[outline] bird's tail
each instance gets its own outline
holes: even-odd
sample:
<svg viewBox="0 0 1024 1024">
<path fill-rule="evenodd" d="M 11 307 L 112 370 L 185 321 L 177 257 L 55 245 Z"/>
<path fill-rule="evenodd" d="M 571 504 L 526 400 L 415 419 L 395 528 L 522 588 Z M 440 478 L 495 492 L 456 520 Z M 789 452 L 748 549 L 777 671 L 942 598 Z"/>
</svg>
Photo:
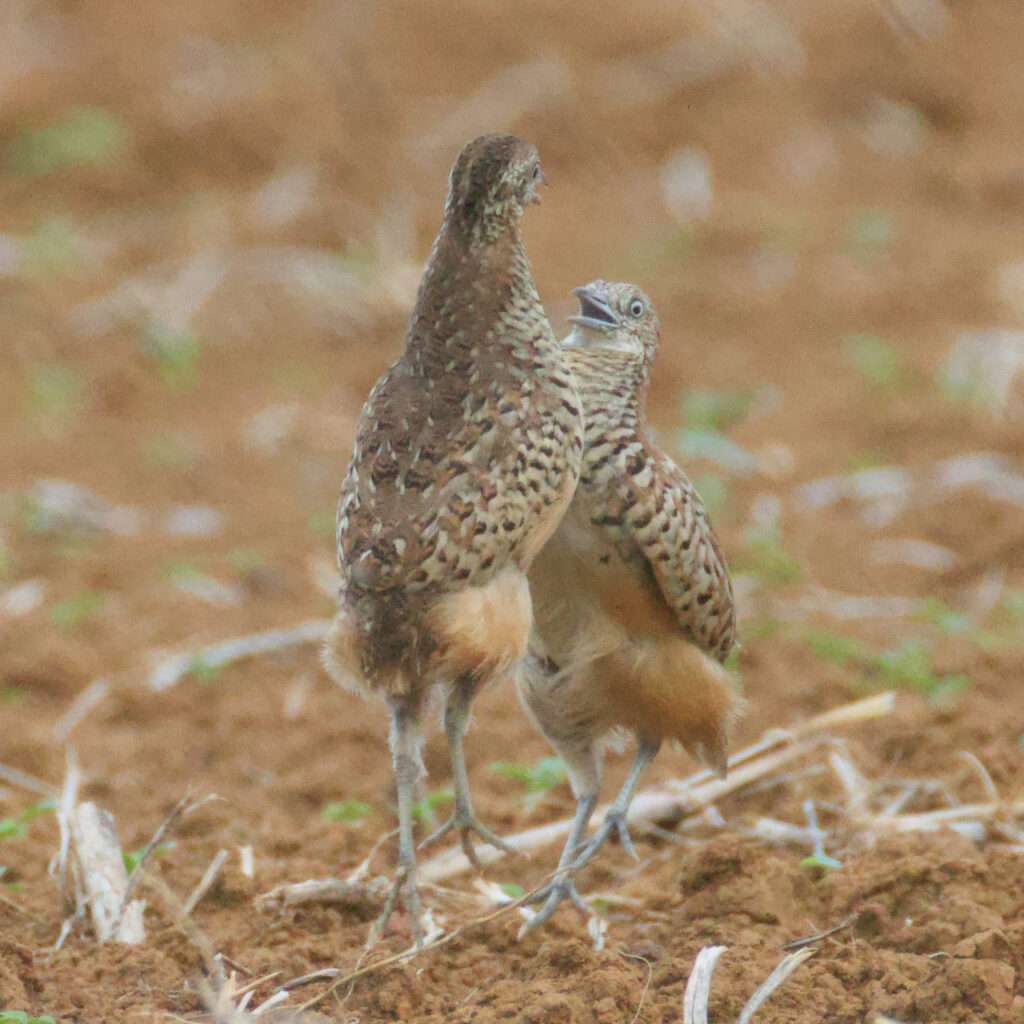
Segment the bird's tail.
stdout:
<svg viewBox="0 0 1024 1024">
<path fill-rule="evenodd" d="M 726 772 L 729 736 L 745 705 L 740 684 L 735 676 L 693 644 L 680 639 L 670 642 L 636 641 L 629 646 L 599 659 L 591 669 L 616 720 L 652 737 L 675 739 L 694 757 L 706 763 L 722 777 Z"/>
</svg>

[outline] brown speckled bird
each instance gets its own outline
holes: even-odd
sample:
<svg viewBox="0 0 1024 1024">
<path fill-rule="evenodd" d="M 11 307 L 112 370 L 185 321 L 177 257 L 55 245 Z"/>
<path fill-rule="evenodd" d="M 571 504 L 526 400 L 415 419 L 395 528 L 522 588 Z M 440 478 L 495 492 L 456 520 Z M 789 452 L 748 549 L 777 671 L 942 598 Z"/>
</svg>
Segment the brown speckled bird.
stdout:
<svg viewBox="0 0 1024 1024">
<path fill-rule="evenodd" d="M 645 394 L 660 335 L 659 320 L 647 296 L 635 285 L 597 281 L 574 291 L 581 305 L 573 330 L 563 344 L 579 389 L 586 421 L 583 464 L 575 496 L 556 533 L 534 563 L 529 575 L 536 624 L 529 669 L 519 679 L 519 693 L 528 712 L 565 762 L 578 807 L 574 823 L 544 905 L 527 927 L 540 925 L 567 896 L 584 909 L 570 876 L 615 830 L 632 853 L 625 817 L 640 777 L 666 739 L 674 739 L 723 775 L 726 769 L 728 733 L 744 705 L 737 681 L 721 664 L 736 643 L 735 610 L 727 567 L 703 506 L 689 479 L 653 441 L 645 423 Z M 638 745 L 631 771 L 598 832 L 584 849 L 581 844 L 599 793 L 604 740 L 619 727 L 635 731 Z"/>
<path fill-rule="evenodd" d="M 361 694 L 383 696 L 392 711 L 391 743 L 398 798 L 401 868 L 379 923 L 384 928 L 400 891 L 418 945 L 422 940 L 412 829 L 413 790 L 422 769 L 421 721 L 430 691 L 440 686 L 445 701 L 444 724 L 452 756 L 454 807 L 452 818 L 428 841 L 459 828 L 464 850 L 475 860 L 469 833 L 508 848 L 476 819 L 471 804 L 462 745 L 470 702 L 483 685 L 514 672 L 527 652 L 532 607 L 525 572 L 569 505 L 581 462 L 583 425 L 577 388 L 541 306 L 519 231 L 520 216 L 544 179 L 535 147 L 510 135 L 492 135 L 468 143 L 452 167 L 445 216 L 422 279 L 401 357 L 376 383 L 361 413 L 353 455 L 339 501 L 337 536 L 341 581 L 338 612 L 323 652 L 324 665 L 337 681 Z"/>
</svg>

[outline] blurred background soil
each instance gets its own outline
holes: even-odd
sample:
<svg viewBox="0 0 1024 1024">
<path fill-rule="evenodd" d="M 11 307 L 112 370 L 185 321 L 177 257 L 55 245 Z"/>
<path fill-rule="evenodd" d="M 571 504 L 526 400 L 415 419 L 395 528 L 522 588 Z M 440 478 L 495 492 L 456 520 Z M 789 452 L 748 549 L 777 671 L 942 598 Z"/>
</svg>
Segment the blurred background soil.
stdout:
<svg viewBox="0 0 1024 1024">
<path fill-rule="evenodd" d="M 844 924 L 774 995 L 758 1019 L 798 1024 L 873 1019 L 967 1022 L 1024 1020 L 1024 464 L 1024 8 L 1014 0 L 697 0 L 636 4 L 539 1 L 429 4 L 4 0 L 0 15 L 0 762 L 44 782 L 41 793 L 0 779 L 0 1009 L 81 1022 L 162 1020 L 202 1013 L 202 957 L 158 892 L 149 890 L 144 944 L 99 946 L 82 918 L 59 943 L 67 910 L 48 867 L 60 844 L 52 805 L 73 746 L 87 797 L 114 813 L 125 851 L 143 846 L 181 797 L 217 795 L 185 819 L 150 868 L 183 899 L 222 848 L 229 859 L 193 919 L 242 982 L 258 981 L 253 1007 L 284 981 L 323 968 L 355 969 L 374 910 L 312 905 L 271 913 L 253 902 L 277 884 L 349 874 L 394 821 L 384 712 L 332 687 L 308 644 L 215 670 L 201 663 L 168 690 L 146 685 L 161 655 L 331 615 L 333 509 L 362 399 L 398 349 L 422 264 L 441 218 L 448 166 L 463 143 L 486 131 L 511 130 L 538 145 L 551 188 L 523 220 L 527 247 L 556 331 L 574 308 L 568 290 L 597 277 L 639 282 L 653 297 L 665 331 L 649 410 L 661 440 L 699 481 L 737 577 L 748 709 L 736 746 L 877 690 L 897 691 L 893 715 L 845 729 L 785 772 L 723 798 L 702 817 L 662 822 L 677 838 L 639 832 L 641 864 L 611 846 L 580 877 L 609 922 L 603 951 L 571 909 L 520 943 L 516 912 L 468 929 L 447 947 L 360 978 L 317 1005 L 323 1019 L 353 1021 L 677 1022 L 695 954 L 709 942 L 727 946 L 712 984 L 711 1020 L 730 1021 L 794 940 Z M 481 698 L 466 747 L 482 818 L 506 834 L 570 815 L 572 796 L 507 688 Z M 469 875 L 426 894 L 446 928 L 488 912 Z M 557 845 L 485 869 L 489 881 L 529 888 L 554 868 Z M 448 787 L 447 749 L 435 729 L 426 750 L 431 795 Z M 63 715 L 95 679 L 112 687 L 68 732 Z M 689 775 L 695 768 L 680 751 L 664 751 L 646 783 Z M 813 851 L 807 800 L 824 832 L 825 861 Z M 627 758 L 611 756 L 605 793 L 621 781 Z M 384 845 L 371 870 L 393 871 L 393 849 Z M 326 989 L 322 982 L 295 990 L 289 1007 Z"/>
</svg>

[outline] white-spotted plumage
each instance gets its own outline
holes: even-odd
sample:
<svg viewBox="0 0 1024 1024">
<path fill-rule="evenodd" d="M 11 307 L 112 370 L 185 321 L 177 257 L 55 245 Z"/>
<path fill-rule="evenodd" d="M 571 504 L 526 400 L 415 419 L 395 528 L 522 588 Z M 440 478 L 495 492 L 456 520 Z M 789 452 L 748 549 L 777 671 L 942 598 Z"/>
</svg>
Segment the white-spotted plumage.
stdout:
<svg viewBox="0 0 1024 1024">
<path fill-rule="evenodd" d="M 580 391 L 586 424 L 583 462 L 579 483 L 568 513 L 530 572 L 536 627 L 530 670 L 519 679 L 520 696 L 531 716 L 565 762 L 577 800 L 577 816 L 545 905 L 533 924 L 540 924 L 566 897 L 579 901 L 570 876 L 577 861 L 590 857 L 613 828 L 628 841 L 624 818 L 638 779 L 664 739 L 675 739 L 718 771 L 725 771 L 728 734 L 743 705 L 737 680 L 720 664 L 736 644 L 736 613 L 727 566 L 703 505 L 686 475 L 653 440 L 646 425 L 644 399 L 661 328 L 649 298 L 635 285 L 597 281 L 576 291 L 581 307 L 565 349 Z M 633 768 L 604 825 L 584 852 L 582 840 L 599 791 L 604 740 L 620 727 L 635 731 L 639 745 Z"/>
<path fill-rule="evenodd" d="M 445 726 L 452 752 L 456 807 L 447 828 L 459 828 L 466 851 L 470 830 L 499 843 L 473 816 L 462 752 L 462 736 L 471 700 L 480 688 L 511 673 L 525 656 L 530 626 L 530 601 L 525 572 L 567 508 L 577 479 L 582 449 L 582 422 L 576 385 L 541 307 L 519 232 L 519 219 L 542 177 L 535 147 L 511 136 L 485 136 L 466 146 L 451 171 L 446 212 L 419 289 L 402 356 L 376 383 L 363 409 L 338 508 L 337 543 L 341 578 L 338 613 L 323 653 L 324 666 L 344 685 L 385 698 L 393 713 L 392 743 L 399 794 L 401 889 L 412 918 L 418 916 L 411 814 L 412 790 L 419 770 L 420 720 L 430 691 L 441 688 L 446 701 Z"/>
</svg>

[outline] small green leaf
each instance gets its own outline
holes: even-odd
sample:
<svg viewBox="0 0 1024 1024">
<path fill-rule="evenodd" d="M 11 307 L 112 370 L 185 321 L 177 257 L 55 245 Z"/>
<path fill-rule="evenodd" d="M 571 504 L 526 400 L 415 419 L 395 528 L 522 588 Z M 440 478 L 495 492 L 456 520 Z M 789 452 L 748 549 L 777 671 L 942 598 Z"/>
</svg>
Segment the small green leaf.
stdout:
<svg viewBox="0 0 1024 1024">
<path fill-rule="evenodd" d="M 0 840 L 10 838 L 22 838 L 27 832 L 29 823 L 36 818 L 55 809 L 56 801 L 51 799 L 38 802 L 28 806 L 12 817 L 0 819 Z"/>
<path fill-rule="evenodd" d="M 489 769 L 494 772 L 523 783 L 529 783 L 531 776 L 531 769 L 526 765 L 515 762 L 498 761 L 490 764 Z"/>
<path fill-rule="evenodd" d="M 845 359 L 867 382 L 877 387 L 894 390 L 899 386 L 903 373 L 900 357 L 892 345 L 876 337 L 865 334 L 852 334 L 842 338 L 842 346 Z"/>
<path fill-rule="evenodd" d="M 78 269 L 86 261 L 86 252 L 84 243 L 72 221 L 65 217 L 50 217 L 37 224 L 31 235 L 21 242 L 22 253 L 26 266 L 34 273 L 40 275 L 68 275 Z"/>
<path fill-rule="evenodd" d="M 28 822 L 56 810 L 58 803 L 56 799 L 46 799 L 30 805 L 21 811 L 19 817 L 24 821 Z"/>
<path fill-rule="evenodd" d="M 763 586 L 781 586 L 797 582 L 802 578 L 802 569 L 799 563 L 783 549 L 776 526 L 761 525 L 747 531 L 744 550 L 735 560 L 735 568 L 737 572 L 752 576 Z"/>
<path fill-rule="evenodd" d="M 719 475 L 712 473 L 696 474 L 692 479 L 692 483 L 706 510 L 712 518 L 718 517 L 726 512 L 731 502 L 732 498 L 728 484 Z"/>
<path fill-rule="evenodd" d="M 566 777 L 565 765 L 560 757 L 546 757 L 540 759 L 531 766 L 515 762 L 494 762 L 489 766 L 491 770 L 514 780 L 525 784 L 525 802 L 528 809 L 532 808 L 546 792 L 560 784 Z"/>
<path fill-rule="evenodd" d="M 936 625 L 943 633 L 952 634 L 967 633 L 973 629 L 973 623 L 969 616 L 952 608 L 939 598 L 935 597 L 928 597 L 919 602 L 915 617 L 921 620 Z"/>
<path fill-rule="evenodd" d="M 508 896 L 514 900 L 524 896 L 526 891 L 522 886 L 514 883 L 499 883 L 499 888 Z"/>
<path fill-rule="evenodd" d="M 35 367 L 31 372 L 30 387 L 30 414 L 36 426 L 45 433 L 56 434 L 67 430 L 82 408 L 83 387 L 80 378 L 74 370 L 62 364 L 48 364 Z"/>
<path fill-rule="evenodd" d="M 804 637 L 804 642 L 820 657 L 836 665 L 843 667 L 851 663 L 859 663 L 867 661 L 874 656 L 866 644 L 858 639 L 842 636 L 826 630 L 817 629 L 810 632 Z"/>
<path fill-rule="evenodd" d="M 143 845 L 130 852 L 123 852 L 122 857 L 127 874 L 131 875 L 140 862 L 147 846 Z M 150 858 L 158 858 L 163 856 L 174 849 L 175 843 L 172 841 L 169 843 L 157 846 L 150 854 Z"/>
<path fill-rule="evenodd" d="M 203 460 L 203 451 L 201 442 L 190 434 L 182 433 L 170 433 L 147 441 L 143 448 L 143 461 L 146 468 L 185 471 L 192 469 Z"/>
<path fill-rule="evenodd" d="M 724 431 L 743 421 L 748 415 L 758 396 L 757 390 L 753 388 L 742 388 L 726 392 L 717 392 L 702 390 L 693 390 L 687 393 L 683 406 L 683 421 L 687 430 L 704 431 Z"/>
<path fill-rule="evenodd" d="M 334 539 L 336 529 L 336 510 L 320 510 L 313 513 L 309 518 L 307 526 L 310 534 L 317 537 Z"/>
<path fill-rule="evenodd" d="M 368 804 L 353 798 L 347 798 L 341 801 L 331 802 L 322 807 L 321 815 L 326 821 L 341 823 L 354 823 L 364 818 L 371 812 L 371 808 Z"/>
<path fill-rule="evenodd" d="M 187 330 L 177 330 L 156 319 L 151 319 L 144 328 L 139 344 L 141 351 L 155 361 L 162 381 L 170 388 L 181 391 L 194 389 L 200 383 L 200 341 Z"/>
<path fill-rule="evenodd" d="M 41 175 L 65 168 L 79 166 L 104 166 L 123 152 L 128 134 L 122 121 L 104 109 L 90 106 L 77 106 L 71 108 L 63 118 L 40 128 L 22 131 L 7 147 L 5 154 L 8 167 L 16 174 Z"/>
<path fill-rule="evenodd" d="M 970 680 L 965 674 L 937 675 L 932 667 L 931 653 L 922 641 L 914 639 L 906 641 L 898 648 L 882 652 L 878 657 L 878 670 L 888 685 L 907 689 L 938 702 L 968 687 Z"/>
<path fill-rule="evenodd" d="M 740 627 L 741 640 L 745 643 L 751 643 L 755 641 L 769 638 L 778 634 L 786 629 L 786 623 L 773 619 L 765 619 L 743 620 Z"/>
<path fill-rule="evenodd" d="M 846 462 L 848 472 L 854 473 L 870 469 L 874 469 L 888 464 L 889 460 L 885 454 L 876 451 L 867 450 L 853 453 Z"/>
<path fill-rule="evenodd" d="M 267 565 L 267 557 L 263 551 L 255 547 L 242 547 L 232 550 L 228 555 L 228 560 L 235 572 L 242 577 L 247 576 Z"/>
<path fill-rule="evenodd" d="M 897 219 L 886 209 L 870 208 L 862 211 L 849 225 L 847 235 L 847 247 L 851 254 L 865 263 L 871 263 L 886 255 L 898 233 Z"/>
<path fill-rule="evenodd" d="M 10 838 L 21 838 L 27 833 L 27 826 L 22 822 L 14 818 L 0 819 L 0 840 Z"/>
<path fill-rule="evenodd" d="M 842 862 L 824 853 L 814 853 L 802 859 L 801 866 L 806 867 L 810 867 L 822 869 L 827 873 L 829 869 L 837 869 L 843 867 Z"/>
<path fill-rule="evenodd" d="M 101 613 L 105 602 L 105 595 L 97 591 L 91 590 L 85 590 L 56 602 L 50 609 L 50 617 L 55 624 L 68 628 L 74 627 L 83 621 L 95 617 Z"/>
<path fill-rule="evenodd" d="M 548 790 L 560 784 L 566 778 L 566 770 L 564 762 L 558 757 L 546 757 L 538 760 L 532 768 L 528 789 L 532 792 Z"/>
<path fill-rule="evenodd" d="M 412 810 L 413 816 L 419 821 L 427 821 L 432 819 L 435 808 L 441 804 L 453 801 L 454 795 L 450 790 L 440 790 L 426 795 L 423 799 L 415 803 Z"/>
<path fill-rule="evenodd" d="M 195 655 L 189 663 L 188 673 L 194 675 L 199 682 L 205 684 L 209 684 L 215 681 L 219 676 L 221 671 L 220 666 L 208 663 L 201 655 Z"/>
<path fill-rule="evenodd" d="M 692 458 L 701 458 L 716 462 L 724 468 L 740 475 L 753 475 L 757 470 L 757 460 L 753 454 L 715 429 L 685 429 L 679 434 L 679 446 L 683 454 Z"/>
<path fill-rule="evenodd" d="M 1002 609 L 1007 613 L 1014 624 L 1018 626 L 1024 626 L 1024 590 L 1014 589 L 1007 589 L 1002 596 L 1001 605 Z"/>
</svg>

